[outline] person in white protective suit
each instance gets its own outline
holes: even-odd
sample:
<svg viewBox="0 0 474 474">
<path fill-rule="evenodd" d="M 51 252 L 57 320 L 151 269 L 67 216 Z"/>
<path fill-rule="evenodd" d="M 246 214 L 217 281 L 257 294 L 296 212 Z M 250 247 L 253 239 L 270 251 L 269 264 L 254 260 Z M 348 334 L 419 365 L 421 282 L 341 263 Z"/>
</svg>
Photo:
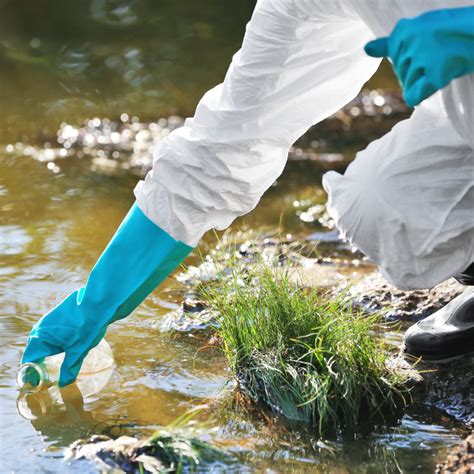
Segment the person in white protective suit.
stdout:
<svg viewBox="0 0 474 474">
<path fill-rule="evenodd" d="M 324 176 L 323 184 L 328 194 L 328 208 L 343 236 L 348 239 L 376 263 L 386 279 L 402 289 L 429 288 L 454 275 L 464 272 L 464 282 L 474 284 L 474 159 L 474 69 L 470 62 L 472 2 L 459 0 L 259 0 L 248 25 L 241 50 L 235 54 L 223 83 L 207 92 L 197 106 L 196 115 L 160 142 L 156 151 L 153 168 L 135 190 L 136 203 L 93 270 L 86 285 L 67 298 L 33 327 L 23 361 L 33 362 L 53 353 L 66 352 L 60 380 L 61 386 L 73 381 L 88 350 L 100 341 L 109 323 L 126 316 L 184 257 L 210 228 L 225 229 L 236 217 L 250 212 L 284 169 L 290 146 L 310 127 L 329 116 L 353 99 L 378 67 L 382 56 L 389 56 L 402 80 L 407 101 L 418 105 L 410 118 L 396 125 L 393 130 L 358 154 L 343 176 L 332 171 Z M 407 352 L 438 360 L 474 350 L 474 292 L 462 294 L 447 307 L 411 329 L 406 337 Z M 452 50 L 449 27 L 440 49 L 435 43 L 440 36 L 438 25 L 446 20 L 464 28 Z M 439 69 L 433 58 L 447 44 L 446 60 Z M 413 18 L 427 11 L 434 14 L 406 24 L 398 21 L 403 18 Z M 459 48 L 465 56 L 459 64 L 447 61 Z M 429 67 L 408 68 L 425 54 Z M 129 268 L 136 272 L 125 282 L 114 280 L 114 274 L 128 275 Z M 415 42 L 422 40 L 432 46 L 431 56 Z M 363 48 L 371 39 L 389 36 L 371 47 Z M 163 238 L 168 249 L 163 257 Z M 141 228 L 140 236 L 132 229 Z M 156 261 L 149 264 L 150 254 Z"/>
</svg>

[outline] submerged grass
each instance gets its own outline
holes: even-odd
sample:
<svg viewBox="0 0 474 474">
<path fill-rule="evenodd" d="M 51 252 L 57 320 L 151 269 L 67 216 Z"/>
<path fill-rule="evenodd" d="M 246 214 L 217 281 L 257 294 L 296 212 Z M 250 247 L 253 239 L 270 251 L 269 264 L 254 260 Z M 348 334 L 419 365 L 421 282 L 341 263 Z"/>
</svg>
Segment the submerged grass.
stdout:
<svg viewBox="0 0 474 474">
<path fill-rule="evenodd" d="M 244 390 L 253 400 L 262 402 L 276 412 L 294 420 L 300 420 L 311 423 L 320 434 L 337 431 L 356 430 L 360 422 L 369 419 L 382 418 L 405 402 L 408 393 L 406 375 L 390 368 L 388 362 L 390 355 L 381 338 L 376 335 L 376 329 L 381 317 L 363 315 L 351 308 L 342 297 L 334 298 L 316 288 L 302 289 L 295 284 L 291 268 L 274 266 L 261 262 L 248 270 L 243 278 L 238 262 L 234 266 L 227 261 L 226 277 L 208 286 L 204 292 L 217 317 L 224 348 L 232 370 Z"/>
<path fill-rule="evenodd" d="M 172 472 L 176 473 L 195 472 L 203 465 L 210 464 L 217 464 L 222 466 L 232 461 L 232 459 L 228 454 L 221 450 L 216 448 L 207 442 L 201 439 L 204 436 L 208 436 L 212 430 L 204 423 L 195 421 L 195 417 L 202 409 L 198 407 L 184 414 L 165 427 L 159 429 L 152 435 L 148 441 L 148 445 L 153 447 L 153 454 L 164 466 L 159 472 Z"/>
</svg>

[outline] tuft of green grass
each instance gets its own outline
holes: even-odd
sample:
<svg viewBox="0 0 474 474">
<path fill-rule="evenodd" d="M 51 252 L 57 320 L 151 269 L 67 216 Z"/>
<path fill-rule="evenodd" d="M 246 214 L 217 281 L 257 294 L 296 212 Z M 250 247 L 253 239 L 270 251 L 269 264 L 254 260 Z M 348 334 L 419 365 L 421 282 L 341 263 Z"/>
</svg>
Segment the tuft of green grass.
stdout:
<svg viewBox="0 0 474 474">
<path fill-rule="evenodd" d="M 239 263 L 234 266 L 227 261 L 226 277 L 207 286 L 204 293 L 216 315 L 223 346 L 233 372 L 244 391 L 255 401 L 262 402 L 274 411 L 290 419 L 308 422 L 316 428 L 319 434 L 357 429 L 360 423 L 370 419 L 383 419 L 384 415 L 392 412 L 407 401 L 406 374 L 390 368 L 389 360 L 391 356 L 382 339 L 376 333 L 380 317 L 376 315 L 367 316 L 356 311 L 341 297 L 334 298 L 316 288 L 303 290 L 294 283 L 291 267 L 277 267 L 261 262 L 248 269 L 243 277 Z"/>
</svg>

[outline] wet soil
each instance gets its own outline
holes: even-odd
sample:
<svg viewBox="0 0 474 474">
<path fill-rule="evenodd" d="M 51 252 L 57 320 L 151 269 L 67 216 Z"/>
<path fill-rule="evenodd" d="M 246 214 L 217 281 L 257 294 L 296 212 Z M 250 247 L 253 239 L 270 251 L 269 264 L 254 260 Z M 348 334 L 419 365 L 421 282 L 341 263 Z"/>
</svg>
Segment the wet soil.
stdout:
<svg viewBox="0 0 474 474">
<path fill-rule="evenodd" d="M 424 382 L 421 390 L 418 396 L 424 404 L 438 410 L 451 418 L 461 423 L 467 428 L 474 428 L 474 374 L 473 370 L 474 360 L 474 356 L 468 355 L 449 362 L 434 364 L 422 363 L 417 366 L 418 370 L 422 372 Z"/>
<path fill-rule="evenodd" d="M 452 278 L 438 285 L 432 289 L 426 290 L 405 291 L 397 288 L 386 281 L 380 273 L 375 272 L 356 284 L 351 288 L 349 293 L 353 302 L 368 312 L 382 311 L 387 319 L 405 321 L 416 321 L 425 318 L 444 306 L 463 291 L 465 287 Z"/>
</svg>

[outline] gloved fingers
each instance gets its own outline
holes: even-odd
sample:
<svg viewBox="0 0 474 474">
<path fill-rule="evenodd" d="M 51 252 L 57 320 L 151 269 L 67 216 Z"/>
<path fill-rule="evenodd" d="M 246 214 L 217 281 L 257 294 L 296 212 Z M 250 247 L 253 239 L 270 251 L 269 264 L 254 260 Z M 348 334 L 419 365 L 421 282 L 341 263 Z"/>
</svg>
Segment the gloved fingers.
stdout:
<svg viewBox="0 0 474 474">
<path fill-rule="evenodd" d="M 394 65 L 397 76 L 400 83 L 405 89 L 406 87 L 406 77 L 410 69 L 412 64 L 412 60 L 410 56 L 408 55 L 404 55 L 398 62 L 394 62 Z"/>
<path fill-rule="evenodd" d="M 77 352 L 71 351 L 66 353 L 64 360 L 61 366 L 59 379 L 58 383 L 59 387 L 63 387 L 72 383 L 76 380 L 78 374 L 82 366 L 82 364 L 88 352 L 88 350 L 85 352 Z"/>
<path fill-rule="evenodd" d="M 388 46 L 388 37 L 382 37 L 371 41 L 366 44 L 364 48 L 365 52 L 370 56 L 375 57 L 385 57 L 389 55 Z"/>
<path fill-rule="evenodd" d="M 414 107 L 437 91 L 437 88 L 430 82 L 428 80 L 426 76 L 423 76 L 419 79 L 413 85 L 413 86 L 405 90 L 404 97 L 405 101 L 409 106 Z"/>
<path fill-rule="evenodd" d="M 420 80 L 424 76 L 426 76 L 426 72 L 424 67 L 412 64 L 409 68 L 404 77 L 402 81 L 402 84 L 405 90 L 408 90 L 413 87 L 416 82 Z"/>
<path fill-rule="evenodd" d="M 398 36 L 390 36 L 388 46 L 388 54 L 397 72 L 399 67 L 401 67 L 403 63 L 406 59 L 410 58 L 410 54 L 406 54 L 408 49 L 408 43 L 402 36 L 396 35 Z"/>
<path fill-rule="evenodd" d="M 24 353 L 22 357 L 22 364 L 27 363 L 36 363 L 41 362 L 47 357 L 55 355 L 64 352 L 64 349 L 60 346 L 49 341 L 42 339 L 38 336 L 29 336 L 27 344 Z"/>
</svg>

